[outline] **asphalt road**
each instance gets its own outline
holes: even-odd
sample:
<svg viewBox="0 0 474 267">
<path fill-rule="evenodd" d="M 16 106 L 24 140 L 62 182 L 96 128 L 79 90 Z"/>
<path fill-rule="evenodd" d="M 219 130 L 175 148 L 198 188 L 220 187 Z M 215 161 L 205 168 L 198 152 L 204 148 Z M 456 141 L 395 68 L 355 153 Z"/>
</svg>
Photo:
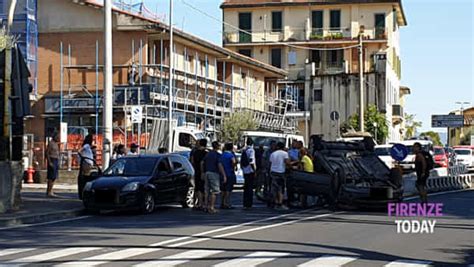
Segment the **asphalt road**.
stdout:
<svg viewBox="0 0 474 267">
<path fill-rule="evenodd" d="M 81 217 L 72 220 L 26 227 L 0 229 L 0 265 L 20 265 L 119 266 L 174 266 L 178 265 L 191 266 L 380 266 L 467 266 L 474 263 L 474 190 L 431 196 L 430 201 L 444 203 L 443 217 L 435 218 L 437 223 L 433 234 L 408 234 L 396 233 L 395 218 L 387 216 L 386 212 L 362 211 L 331 211 L 320 208 L 280 212 L 268 209 L 260 204 L 249 212 L 238 208 L 213 215 L 182 209 L 175 206 L 160 207 L 154 214 L 146 216 L 131 213 Z"/>
</svg>

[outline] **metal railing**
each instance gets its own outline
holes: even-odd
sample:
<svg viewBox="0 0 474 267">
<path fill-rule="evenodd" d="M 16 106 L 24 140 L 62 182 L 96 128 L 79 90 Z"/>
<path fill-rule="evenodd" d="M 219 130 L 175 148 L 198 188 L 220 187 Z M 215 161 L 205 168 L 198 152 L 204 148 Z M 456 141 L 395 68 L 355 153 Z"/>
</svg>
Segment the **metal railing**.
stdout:
<svg viewBox="0 0 474 267">
<path fill-rule="evenodd" d="M 358 38 L 358 32 L 349 27 L 327 28 L 301 28 L 287 27 L 279 31 L 265 30 L 257 30 L 241 31 L 237 30 L 225 31 L 223 35 L 223 43 L 226 44 L 250 43 L 273 42 L 286 42 L 309 41 L 325 41 L 354 40 Z M 387 30 L 383 27 L 376 27 L 374 28 L 365 28 L 364 33 L 364 38 L 372 40 L 382 40 L 387 39 Z"/>
</svg>

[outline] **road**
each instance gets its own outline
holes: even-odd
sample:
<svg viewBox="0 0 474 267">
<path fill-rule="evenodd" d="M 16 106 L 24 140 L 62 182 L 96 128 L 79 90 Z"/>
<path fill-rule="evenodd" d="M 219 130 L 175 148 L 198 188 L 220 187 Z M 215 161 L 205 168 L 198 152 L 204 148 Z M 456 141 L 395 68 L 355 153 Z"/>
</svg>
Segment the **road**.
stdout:
<svg viewBox="0 0 474 267">
<path fill-rule="evenodd" d="M 73 220 L 18 228 L 0 229 L 0 263 L 8 264 L 90 266 L 102 265 L 107 266 L 174 266 L 178 265 L 191 266 L 388 266 L 467 266 L 474 263 L 474 190 L 431 196 L 430 201 L 444 203 L 443 216 L 438 218 L 434 234 L 397 234 L 393 216 L 389 218 L 385 212 L 362 211 L 331 211 L 319 208 L 281 212 L 268 209 L 260 205 L 249 211 L 238 209 L 223 211 L 216 215 L 210 215 L 173 206 L 160 207 L 153 215 L 115 214 L 81 217 Z"/>
</svg>

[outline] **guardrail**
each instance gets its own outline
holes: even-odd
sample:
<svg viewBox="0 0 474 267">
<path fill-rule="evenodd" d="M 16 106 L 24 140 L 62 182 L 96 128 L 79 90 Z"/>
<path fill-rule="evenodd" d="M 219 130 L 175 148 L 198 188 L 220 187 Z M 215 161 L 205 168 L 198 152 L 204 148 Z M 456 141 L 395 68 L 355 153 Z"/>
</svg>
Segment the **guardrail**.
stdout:
<svg viewBox="0 0 474 267">
<path fill-rule="evenodd" d="M 468 189 L 473 188 L 474 176 L 473 174 L 462 174 L 460 175 L 450 176 L 446 176 L 434 177 L 430 176 L 427 181 L 427 186 L 426 188 L 429 193 L 438 192 L 457 190 Z M 416 177 L 410 176 L 404 178 L 404 196 L 410 196 L 418 194 L 416 187 Z"/>
</svg>

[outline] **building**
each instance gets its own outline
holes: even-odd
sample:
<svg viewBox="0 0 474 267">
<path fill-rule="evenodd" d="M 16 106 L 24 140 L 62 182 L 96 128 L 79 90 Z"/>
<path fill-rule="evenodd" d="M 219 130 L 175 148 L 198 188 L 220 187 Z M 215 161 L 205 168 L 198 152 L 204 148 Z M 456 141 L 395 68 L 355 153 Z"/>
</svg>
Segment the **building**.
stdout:
<svg viewBox="0 0 474 267">
<path fill-rule="evenodd" d="M 450 114 L 455 115 L 464 115 L 464 127 L 460 128 L 448 128 L 448 146 L 467 145 L 474 146 L 474 107 L 470 107 L 465 109 L 457 110 L 450 112 Z"/>
<path fill-rule="evenodd" d="M 399 104 L 401 70 L 399 29 L 407 24 L 401 0 L 298 0 L 294 1 L 276 0 L 225 0 L 222 5 L 224 23 L 223 45 L 227 48 L 288 71 L 288 77 L 299 89 L 305 103 L 300 105 L 305 110 L 309 110 L 312 118 L 321 117 L 319 121 L 311 120 L 310 133 L 319 133 L 331 138 L 335 138 L 338 129 L 324 130 L 330 123 L 330 112 L 335 111 L 346 115 L 341 117 L 342 122 L 358 110 L 358 96 L 347 93 L 347 98 L 340 99 L 341 95 L 335 96 L 333 91 L 338 89 L 322 80 L 340 79 L 357 83 L 360 66 L 366 75 L 375 74 L 377 85 L 366 83 L 366 104 L 376 104 L 380 111 L 385 112 L 389 126 L 389 140 L 397 140 L 401 139 L 400 128 Z M 359 63 L 359 37 L 361 33 L 363 41 L 363 60 Z M 346 102 L 340 105 L 334 105 L 336 101 Z"/>
<path fill-rule="evenodd" d="M 39 148 L 37 157 L 40 163 L 47 138 L 59 130 L 61 123 L 68 123 L 68 141 L 64 150 L 75 152 L 80 146 L 81 140 L 86 133 L 98 133 L 96 142 L 101 152 L 103 66 L 103 14 L 101 1 L 83 0 L 50 0 L 37 2 L 38 12 L 36 20 L 38 24 L 38 69 L 36 95 L 32 110 L 34 118 L 26 122 L 26 131 L 35 139 L 35 147 Z M 173 115 L 179 126 L 188 127 L 212 134 L 219 130 L 225 115 L 235 111 L 246 110 L 253 113 L 261 128 L 276 129 L 292 127 L 292 122 L 284 117 L 291 102 L 281 98 L 276 86 L 277 81 L 287 76 L 286 71 L 229 50 L 177 29 L 175 33 L 174 56 Z M 153 18 L 115 7 L 113 13 L 114 142 L 129 144 L 134 141 L 145 148 L 153 135 L 151 131 L 155 122 L 168 116 L 169 70 L 169 26 Z M 131 106 L 141 106 L 145 118 L 140 123 L 131 123 Z"/>
</svg>

